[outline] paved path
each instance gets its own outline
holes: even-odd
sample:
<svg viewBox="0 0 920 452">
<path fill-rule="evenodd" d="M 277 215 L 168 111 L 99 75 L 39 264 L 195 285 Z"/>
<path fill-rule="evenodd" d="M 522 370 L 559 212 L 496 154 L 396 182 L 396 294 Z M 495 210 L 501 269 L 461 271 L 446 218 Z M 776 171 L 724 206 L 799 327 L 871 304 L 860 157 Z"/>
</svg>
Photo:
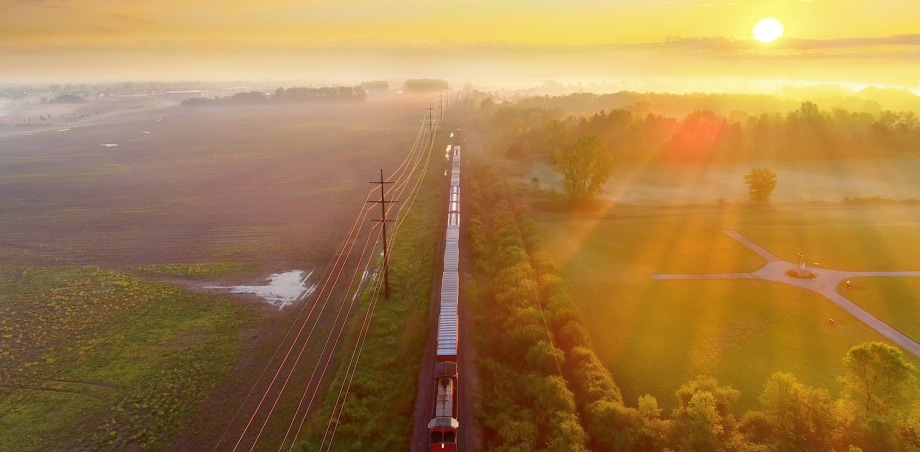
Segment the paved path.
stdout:
<svg viewBox="0 0 920 452">
<path fill-rule="evenodd" d="M 702 274 L 656 274 L 651 277 L 658 280 L 675 279 L 758 279 L 769 280 L 801 287 L 819 293 L 915 356 L 920 357 L 920 344 L 858 306 L 840 294 L 837 289 L 840 283 L 849 279 L 861 277 L 876 277 L 897 276 L 920 277 L 920 271 L 868 272 L 854 272 L 833 270 L 821 268 L 810 269 L 816 276 L 811 279 L 794 278 L 788 275 L 786 271 L 797 268 L 794 263 L 782 260 L 736 231 L 724 230 L 726 234 L 737 240 L 767 260 L 764 266 L 752 272 L 746 273 Z"/>
</svg>

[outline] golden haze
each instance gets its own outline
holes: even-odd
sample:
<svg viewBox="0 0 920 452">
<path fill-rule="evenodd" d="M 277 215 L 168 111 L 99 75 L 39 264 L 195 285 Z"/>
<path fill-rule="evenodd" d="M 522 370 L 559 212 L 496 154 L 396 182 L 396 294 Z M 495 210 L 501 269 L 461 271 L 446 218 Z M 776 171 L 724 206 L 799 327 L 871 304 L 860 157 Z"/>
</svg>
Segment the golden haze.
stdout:
<svg viewBox="0 0 920 452">
<path fill-rule="evenodd" d="M 511 0 L 497 4 L 479 0 L 428 2 L 415 0 L 197 1 L 126 2 L 114 0 L 8 0 L 0 22 L 0 60 L 4 81 L 61 80 L 65 73 L 81 79 L 150 79 L 280 77 L 343 79 L 431 76 L 471 80 L 501 78 L 539 81 L 546 78 L 614 79 L 727 77 L 888 84 L 917 88 L 918 82 L 910 70 L 920 52 L 920 32 L 914 18 L 920 17 L 920 2 L 841 0 L 728 2 L 683 0 L 625 1 L 577 1 L 568 2 Z M 764 17 L 777 17 L 786 27 L 786 36 L 766 46 L 751 39 L 751 28 Z"/>
</svg>

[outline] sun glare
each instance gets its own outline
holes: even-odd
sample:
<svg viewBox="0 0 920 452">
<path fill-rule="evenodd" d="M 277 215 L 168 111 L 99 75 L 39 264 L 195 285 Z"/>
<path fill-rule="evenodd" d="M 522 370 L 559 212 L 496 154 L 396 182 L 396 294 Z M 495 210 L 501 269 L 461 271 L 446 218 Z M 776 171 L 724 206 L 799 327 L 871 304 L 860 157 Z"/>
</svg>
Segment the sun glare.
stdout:
<svg viewBox="0 0 920 452">
<path fill-rule="evenodd" d="M 756 24 L 753 30 L 754 38 L 755 39 L 762 42 L 771 42 L 783 35 L 783 25 L 777 20 L 773 18 L 765 18 Z"/>
</svg>

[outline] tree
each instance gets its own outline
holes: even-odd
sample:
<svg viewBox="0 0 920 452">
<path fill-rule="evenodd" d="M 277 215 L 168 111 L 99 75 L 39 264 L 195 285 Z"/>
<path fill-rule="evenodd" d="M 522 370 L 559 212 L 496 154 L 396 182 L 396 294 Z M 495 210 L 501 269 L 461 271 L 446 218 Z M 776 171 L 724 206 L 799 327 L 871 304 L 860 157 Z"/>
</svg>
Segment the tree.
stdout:
<svg viewBox="0 0 920 452">
<path fill-rule="evenodd" d="M 537 194 L 540 192 L 540 182 L 539 178 L 535 177 L 534 176 L 531 180 L 531 186 L 534 193 Z"/>
<path fill-rule="evenodd" d="M 662 410 L 658 406 L 657 399 L 649 394 L 647 394 L 638 398 L 638 410 L 643 417 L 648 420 L 656 420 L 660 419 Z"/>
<path fill-rule="evenodd" d="M 684 385 L 676 391 L 678 406 L 672 412 L 673 427 L 671 431 L 672 443 L 683 445 L 685 450 L 732 450 L 744 440 L 737 431 L 737 424 L 733 414 L 734 405 L 740 396 L 738 391 L 729 386 L 720 386 L 715 378 L 700 376 Z"/>
<path fill-rule="evenodd" d="M 755 445 L 768 443 L 773 430 L 773 424 L 767 415 L 760 411 L 747 411 L 741 419 L 738 427 L 739 431 L 747 442 Z"/>
<path fill-rule="evenodd" d="M 562 174 L 564 187 L 572 201 L 578 201 L 590 199 L 596 194 L 602 191 L 602 185 L 608 180 L 612 173 L 612 160 L 609 154 L 601 147 L 599 138 L 595 135 L 581 137 L 563 148 L 554 150 L 555 163 L 554 168 Z"/>
<path fill-rule="evenodd" d="M 481 101 L 480 105 L 480 109 L 485 112 L 487 112 L 491 111 L 494 106 L 494 102 L 492 98 L 486 98 Z"/>
<path fill-rule="evenodd" d="M 766 168 L 754 168 L 744 176 L 744 180 L 748 187 L 749 196 L 751 201 L 758 203 L 768 203 L 777 183 L 777 178 L 775 172 Z"/>
<path fill-rule="evenodd" d="M 667 430 L 668 421 L 656 418 L 648 418 L 636 408 L 626 407 L 620 402 L 605 400 L 600 400 L 588 405 L 586 414 L 590 436 L 592 450 L 603 450 L 654 451 L 663 450 L 666 445 L 666 437 L 663 432 Z"/>
<path fill-rule="evenodd" d="M 819 451 L 832 449 L 831 443 L 835 430 L 835 413 L 834 404 L 827 390 L 808 387 L 798 382 L 794 376 L 787 373 L 777 372 L 772 375 L 759 399 L 764 408 L 764 412 L 772 426 L 772 443 L 782 450 L 810 450 Z"/>
<path fill-rule="evenodd" d="M 884 418 L 893 420 L 906 414 L 911 402 L 915 402 L 917 390 L 914 373 L 915 369 L 913 365 L 905 360 L 901 349 L 879 342 L 870 342 L 851 348 L 842 361 L 847 371 L 841 379 L 845 386 L 846 394 L 858 404 L 863 416 Z"/>
<path fill-rule="evenodd" d="M 720 438 L 724 432 L 722 424 L 722 418 L 718 412 L 714 395 L 707 391 L 700 391 L 693 394 L 687 407 L 688 424 L 684 441 L 687 450 L 694 451 L 712 451 L 719 450 Z"/>
</svg>

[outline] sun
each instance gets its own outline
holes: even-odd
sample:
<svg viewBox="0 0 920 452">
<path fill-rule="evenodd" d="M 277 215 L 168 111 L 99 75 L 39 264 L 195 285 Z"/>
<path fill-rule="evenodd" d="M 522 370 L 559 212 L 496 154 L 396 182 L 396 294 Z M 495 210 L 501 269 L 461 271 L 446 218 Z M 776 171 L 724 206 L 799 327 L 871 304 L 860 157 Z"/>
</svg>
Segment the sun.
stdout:
<svg viewBox="0 0 920 452">
<path fill-rule="evenodd" d="M 777 20 L 773 18 L 765 18 L 756 24 L 753 30 L 754 38 L 755 39 L 762 42 L 771 42 L 783 35 L 784 28 L 782 24 Z"/>
</svg>

